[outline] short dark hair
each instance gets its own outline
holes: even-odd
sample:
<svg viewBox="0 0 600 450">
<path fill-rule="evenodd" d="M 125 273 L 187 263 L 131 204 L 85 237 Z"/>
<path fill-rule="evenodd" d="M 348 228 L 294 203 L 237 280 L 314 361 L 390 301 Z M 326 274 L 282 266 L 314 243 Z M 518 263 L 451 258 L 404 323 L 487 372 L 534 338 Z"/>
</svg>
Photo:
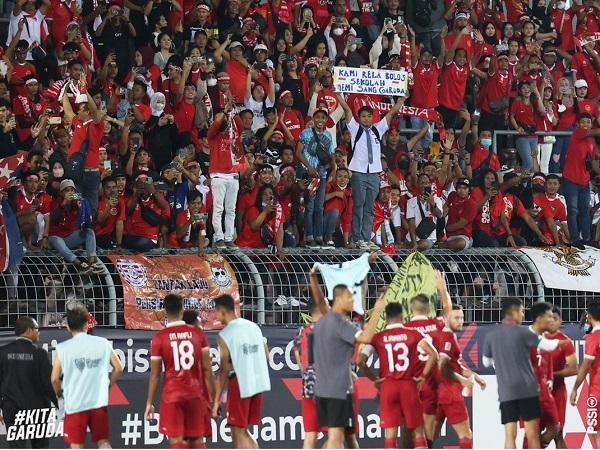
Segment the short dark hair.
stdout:
<svg viewBox="0 0 600 450">
<path fill-rule="evenodd" d="M 227 294 L 222 294 L 214 299 L 215 305 L 215 309 L 223 309 L 228 312 L 235 312 L 235 300 L 231 295 Z"/>
<path fill-rule="evenodd" d="M 398 319 L 402 318 L 403 314 L 403 305 L 399 302 L 390 302 L 386 305 L 385 309 L 386 317 L 389 319 Z"/>
<path fill-rule="evenodd" d="M 548 174 L 546 177 L 546 181 L 553 180 L 557 180 L 559 183 L 560 185 L 561 179 L 557 174 Z"/>
<path fill-rule="evenodd" d="M 0 108 L 2 107 L 6 107 L 8 110 L 10 107 L 10 102 L 4 98 L 0 98 Z"/>
<path fill-rule="evenodd" d="M 67 323 L 71 331 L 83 331 L 84 326 L 87 324 L 88 316 L 89 314 L 87 309 L 82 307 L 76 307 L 68 313 L 67 318 Z"/>
<path fill-rule="evenodd" d="M 557 305 L 552 305 L 552 313 L 554 314 L 558 314 L 560 318 L 561 317 L 561 311 L 560 307 L 556 306 Z"/>
<path fill-rule="evenodd" d="M 365 105 L 366 106 L 362 106 L 358 111 L 357 115 L 360 116 L 362 112 L 366 112 L 372 114 L 374 112 L 372 107 Z"/>
<path fill-rule="evenodd" d="M 198 323 L 199 319 L 199 313 L 197 310 L 191 309 L 186 309 L 183 314 L 183 318 L 182 319 L 186 324 L 195 326 Z"/>
<path fill-rule="evenodd" d="M 16 336 L 20 336 L 24 334 L 29 330 L 35 328 L 36 326 L 34 319 L 28 316 L 21 316 L 15 321 L 14 330 Z"/>
<path fill-rule="evenodd" d="M 334 287 L 333 292 L 333 300 L 335 303 L 335 299 L 342 294 L 342 292 L 350 288 L 345 284 L 338 284 Z"/>
<path fill-rule="evenodd" d="M 26 160 L 29 162 L 33 159 L 34 156 L 40 156 L 42 159 L 44 156 L 44 154 L 42 150 L 30 150 L 27 154 Z"/>
<path fill-rule="evenodd" d="M 183 307 L 183 296 L 176 294 L 173 293 L 166 295 L 163 302 L 164 308 L 168 316 L 174 316 L 180 313 Z"/>
<path fill-rule="evenodd" d="M 548 303 L 544 302 L 535 302 L 530 309 L 531 318 L 532 322 L 535 322 L 537 318 L 542 316 L 552 309 L 552 305 Z"/>
<path fill-rule="evenodd" d="M 102 186 L 103 190 L 109 182 L 115 182 L 116 184 L 116 178 L 112 176 L 108 176 L 101 181 Z"/>
<path fill-rule="evenodd" d="M 593 121 L 593 119 L 594 119 L 592 115 L 588 113 L 582 113 L 577 117 L 577 121 L 579 121 L 583 119 L 589 119 Z"/>
<path fill-rule="evenodd" d="M 593 297 L 588 301 L 587 310 L 588 314 L 596 321 L 600 320 L 600 297 Z"/>
<path fill-rule="evenodd" d="M 254 116 L 254 115 L 253 111 L 249 109 L 245 109 L 238 113 L 238 114 L 240 117 L 244 114 L 250 114 L 253 118 Z"/>
<path fill-rule="evenodd" d="M 517 297 L 506 297 L 501 300 L 502 317 L 506 317 L 510 315 L 514 309 L 520 308 L 523 304 L 522 300 Z"/>
<path fill-rule="evenodd" d="M 349 176 L 350 172 L 349 169 L 342 167 L 343 168 L 338 168 L 336 169 L 336 173 L 341 171 L 345 171 Z"/>
<path fill-rule="evenodd" d="M 194 189 L 190 191 L 189 191 L 186 197 L 188 204 L 191 202 L 195 201 L 197 198 L 201 198 L 201 200 L 203 200 L 203 196 L 202 195 L 198 190 Z"/>
<path fill-rule="evenodd" d="M 308 311 L 310 315 L 312 315 L 320 311 L 319 310 L 319 306 L 314 298 L 310 298 L 308 301 L 307 306 Z"/>
<path fill-rule="evenodd" d="M 134 86 L 138 85 L 141 86 L 144 92 L 144 93 L 148 93 L 147 92 L 148 87 L 147 86 L 143 81 L 139 80 L 135 80 L 133 84 Z"/>
<path fill-rule="evenodd" d="M 84 67 L 84 63 L 79 59 L 76 59 L 72 60 L 67 63 L 67 67 L 70 69 L 75 65 L 79 64 L 80 65 L 83 67 Z"/>
</svg>

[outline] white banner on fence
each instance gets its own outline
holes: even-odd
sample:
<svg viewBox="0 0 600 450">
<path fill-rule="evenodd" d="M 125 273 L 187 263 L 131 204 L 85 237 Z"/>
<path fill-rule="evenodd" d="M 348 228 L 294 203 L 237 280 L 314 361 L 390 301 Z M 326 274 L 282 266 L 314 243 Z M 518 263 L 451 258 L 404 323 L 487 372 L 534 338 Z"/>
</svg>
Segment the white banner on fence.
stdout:
<svg viewBox="0 0 600 450">
<path fill-rule="evenodd" d="M 584 251 L 572 247 L 565 252 L 562 248 L 554 247 L 548 248 L 524 248 L 520 249 L 532 260 L 539 272 L 545 287 L 552 288 L 579 291 L 600 292 L 600 263 L 600 251 L 594 248 L 588 247 Z"/>
<path fill-rule="evenodd" d="M 334 84 L 337 92 L 365 94 L 372 94 L 398 96 L 402 96 L 407 95 L 407 87 L 408 73 L 405 71 L 397 71 L 361 68 L 340 67 L 336 66 L 334 69 Z"/>
</svg>

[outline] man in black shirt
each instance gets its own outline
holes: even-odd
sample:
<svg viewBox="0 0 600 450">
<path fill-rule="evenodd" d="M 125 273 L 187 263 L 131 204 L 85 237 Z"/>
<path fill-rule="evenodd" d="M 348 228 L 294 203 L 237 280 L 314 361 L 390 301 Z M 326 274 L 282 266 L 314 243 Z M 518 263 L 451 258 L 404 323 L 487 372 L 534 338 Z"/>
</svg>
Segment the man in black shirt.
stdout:
<svg viewBox="0 0 600 450">
<path fill-rule="evenodd" d="M 29 316 L 21 316 L 15 323 L 15 333 L 17 337 L 15 341 L 0 348 L 0 406 L 7 429 L 14 424 L 16 415 L 19 411 L 45 408 L 49 408 L 52 402 L 58 408 L 58 402 L 50 381 L 51 369 L 48 354 L 44 349 L 37 347 L 40 332 L 36 321 Z M 31 448 L 49 448 L 49 438 L 32 438 L 31 443 Z M 10 448 L 26 448 L 26 440 L 8 441 Z"/>
</svg>

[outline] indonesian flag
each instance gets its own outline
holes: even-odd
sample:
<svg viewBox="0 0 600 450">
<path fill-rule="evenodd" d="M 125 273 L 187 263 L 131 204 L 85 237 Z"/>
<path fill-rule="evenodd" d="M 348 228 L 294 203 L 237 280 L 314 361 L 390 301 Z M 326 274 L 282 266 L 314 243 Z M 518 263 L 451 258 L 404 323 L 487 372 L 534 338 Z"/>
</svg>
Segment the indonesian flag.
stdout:
<svg viewBox="0 0 600 450">
<path fill-rule="evenodd" d="M 0 190 L 4 190 L 11 186 L 11 184 L 19 175 L 23 164 L 25 160 L 24 154 L 17 154 L 15 155 L 0 159 Z"/>
<path fill-rule="evenodd" d="M 0 271 L 3 272 L 9 268 L 18 265 L 24 257 L 23 250 L 18 223 L 10 206 L 7 199 L 3 198 L 0 207 Z"/>
</svg>

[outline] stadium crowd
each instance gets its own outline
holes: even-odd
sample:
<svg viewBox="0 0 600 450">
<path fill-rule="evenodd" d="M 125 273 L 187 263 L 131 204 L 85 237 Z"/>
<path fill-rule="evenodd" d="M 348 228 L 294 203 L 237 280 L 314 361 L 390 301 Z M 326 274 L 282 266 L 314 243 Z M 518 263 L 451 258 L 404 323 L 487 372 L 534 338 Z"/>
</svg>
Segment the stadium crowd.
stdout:
<svg viewBox="0 0 600 450">
<path fill-rule="evenodd" d="M 270 247 L 283 259 L 283 247 L 382 249 L 393 254 L 395 249 L 464 248 L 533 245 L 599 245 L 600 227 L 591 228 L 598 221 L 600 175 L 595 137 L 600 135 L 600 61 L 596 39 L 600 39 L 599 1 L 544 3 L 422 0 L 410 3 L 396 0 L 316 1 L 177 1 L 17 0 L 11 13 L 7 42 L 2 55 L 0 87 L 0 157 L 27 152 L 20 184 L 5 191 L 16 215 L 25 247 L 32 251 L 53 248 L 83 273 L 100 273 L 103 269 L 96 259 L 96 247 L 143 252 L 159 247 L 181 248 L 215 246 L 218 250 Z M 399 97 L 334 92 L 334 66 L 407 71 L 408 95 Z M 71 251 L 85 243 L 87 259 L 78 259 Z M 513 130 L 512 136 L 492 134 L 496 130 Z"/>
</svg>

